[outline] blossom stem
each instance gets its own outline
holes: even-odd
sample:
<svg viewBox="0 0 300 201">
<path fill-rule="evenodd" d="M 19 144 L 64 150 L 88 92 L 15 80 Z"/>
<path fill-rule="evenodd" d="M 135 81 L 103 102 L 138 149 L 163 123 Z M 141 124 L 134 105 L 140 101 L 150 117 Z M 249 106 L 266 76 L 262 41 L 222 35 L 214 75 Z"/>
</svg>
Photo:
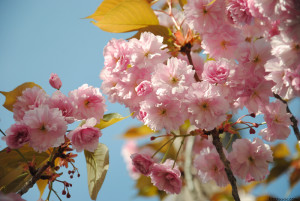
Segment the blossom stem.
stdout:
<svg viewBox="0 0 300 201">
<path fill-rule="evenodd" d="M 229 149 L 230 143 L 231 145 L 234 138 L 234 134 L 231 134 L 231 136 L 225 148 L 227 151 L 228 147 Z"/>
<path fill-rule="evenodd" d="M 235 130 L 238 131 L 250 128 L 257 127 L 255 126 L 247 126 L 249 127 L 239 128 Z M 258 126 L 266 124 L 266 122 L 262 122 L 261 124 L 257 124 Z"/>
<path fill-rule="evenodd" d="M 52 188 L 52 184 L 53 182 L 51 180 L 50 185 L 49 191 L 46 201 L 49 201 L 51 193 L 53 189 Z"/>
<path fill-rule="evenodd" d="M 181 142 L 180 146 L 178 150 L 173 164 L 172 169 L 175 167 L 175 164 L 177 160 L 178 156 L 183 144 L 184 144 L 185 138 L 184 136 Z"/>
<path fill-rule="evenodd" d="M 285 104 L 286 104 L 286 111 L 292 115 L 290 118 L 291 122 L 293 123 L 292 126 L 292 127 L 294 131 L 294 133 L 297 139 L 299 144 L 300 144 L 300 132 L 298 126 L 298 122 L 297 120 L 290 110 L 288 104 L 288 102 L 280 97 L 278 94 L 273 93 L 274 97 L 279 100 Z"/>
<path fill-rule="evenodd" d="M 167 157 L 172 145 L 175 140 L 175 138 L 172 138 L 172 141 L 169 146 L 167 150 L 164 155 L 163 160 L 162 158 L 161 163 L 164 163 L 166 161 Z"/>
<path fill-rule="evenodd" d="M 170 139 L 161 146 L 151 157 L 152 159 L 159 151 L 160 153 L 160 150 L 172 140 L 175 139 L 174 137 Z"/>
<path fill-rule="evenodd" d="M 52 190 L 60 201 L 62 201 L 62 200 L 59 196 L 57 192 L 52 188 Z"/>
<path fill-rule="evenodd" d="M 213 137 L 213 143 L 216 148 L 217 151 L 225 167 L 225 171 L 227 175 L 227 177 L 232 187 L 232 195 L 235 201 L 240 201 L 240 200 L 236 183 L 236 179 L 234 176 L 230 166 L 230 163 L 226 157 L 223 151 L 223 147 L 221 141 L 220 143 L 219 132 L 215 129 L 211 131 L 211 133 Z"/>
</svg>

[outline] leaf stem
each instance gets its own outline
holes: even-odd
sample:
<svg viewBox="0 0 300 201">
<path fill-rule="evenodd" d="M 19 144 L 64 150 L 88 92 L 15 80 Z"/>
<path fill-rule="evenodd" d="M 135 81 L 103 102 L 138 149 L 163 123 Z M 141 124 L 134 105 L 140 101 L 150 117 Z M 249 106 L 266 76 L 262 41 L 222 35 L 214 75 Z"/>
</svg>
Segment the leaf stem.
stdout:
<svg viewBox="0 0 300 201">
<path fill-rule="evenodd" d="M 299 144 L 300 144 L 300 132 L 298 126 L 298 122 L 297 120 L 290 110 L 288 104 L 288 102 L 282 98 L 277 94 L 273 93 L 274 97 L 279 100 L 285 104 L 286 104 L 286 111 L 292 115 L 290 118 L 291 122 L 293 123 L 292 126 L 292 127 L 294 131 L 294 133 L 297 139 Z"/>
<path fill-rule="evenodd" d="M 230 140 L 228 142 L 225 148 L 227 151 L 228 147 L 229 149 L 230 143 L 231 145 L 234 137 L 234 134 L 231 134 Z"/>
</svg>

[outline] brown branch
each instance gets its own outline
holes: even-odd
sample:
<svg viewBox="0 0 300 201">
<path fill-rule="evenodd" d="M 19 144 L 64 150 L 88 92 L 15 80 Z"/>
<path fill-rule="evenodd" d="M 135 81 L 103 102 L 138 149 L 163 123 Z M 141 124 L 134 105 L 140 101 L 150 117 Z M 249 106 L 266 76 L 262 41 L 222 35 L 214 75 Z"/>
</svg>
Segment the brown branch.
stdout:
<svg viewBox="0 0 300 201">
<path fill-rule="evenodd" d="M 198 76 L 193 63 L 191 55 L 191 47 L 192 47 L 190 43 L 187 43 L 186 45 L 182 47 L 180 51 L 185 53 L 186 54 L 188 58 L 189 64 L 193 66 L 192 69 L 196 71 L 195 72 L 194 77 L 197 82 L 200 82 L 201 81 Z"/>
<path fill-rule="evenodd" d="M 219 155 L 221 160 L 223 163 L 225 167 L 225 171 L 227 175 L 227 177 L 232 187 L 232 195 L 235 201 L 240 201 L 240 200 L 236 183 L 236 180 L 234 176 L 230 166 L 230 162 L 227 159 L 223 151 L 223 147 L 219 137 L 219 132 L 215 129 L 211 131 L 211 133 L 213 137 L 213 143 L 216 148 L 217 151 Z"/>
<path fill-rule="evenodd" d="M 29 189 L 33 187 L 36 182 L 41 178 L 43 173 L 47 170 L 47 168 L 54 166 L 54 162 L 57 157 L 62 153 L 58 152 L 53 156 L 53 157 L 51 161 L 46 161 L 48 162 L 37 170 L 37 171 L 30 180 L 26 182 L 24 186 L 17 192 L 20 195 L 22 195 L 26 193 Z"/>
<path fill-rule="evenodd" d="M 288 105 L 287 101 L 286 101 L 283 99 L 277 94 L 273 93 L 274 97 L 279 100 L 285 104 L 286 104 L 286 111 L 292 115 L 290 118 L 290 119 L 293 124 L 291 125 L 294 131 L 294 133 L 299 143 L 300 141 L 300 134 L 298 126 L 298 122 L 297 120 L 290 110 Z"/>
</svg>

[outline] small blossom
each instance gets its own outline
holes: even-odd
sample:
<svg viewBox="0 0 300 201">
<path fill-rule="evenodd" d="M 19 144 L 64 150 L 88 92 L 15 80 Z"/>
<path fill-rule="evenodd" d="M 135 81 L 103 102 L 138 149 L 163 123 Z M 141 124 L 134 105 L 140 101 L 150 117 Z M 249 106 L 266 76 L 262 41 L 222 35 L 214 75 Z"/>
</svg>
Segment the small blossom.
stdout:
<svg viewBox="0 0 300 201">
<path fill-rule="evenodd" d="M 100 129 L 93 127 L 97 124 L 97 120 L 95 118 L 91 118 L 86 120 L 86 123 L 79 127 L 69 133 L 68 133 L 67 137 L 71 140 L 72 144 L 72 146 L 77 152 L 81 152 L 84 149 L 91 152 L 94 152 L 98 145 L 99 139 L 102 135 Z"/>
<path fill-rule="evenodd" d="M 9 148 L 13 149 L 17 149 L 21 147 L 25 144 L 29 142 L 29 127 L 21 123 L 15 123 L 17 124 L 13 124 L 5 133 L 7 134 L 1 139 L 4 139 Z"/>
<path fill-rule="evenodd" d="M 62 115 L 61 111 L 57 108 L 51 108 L 47 105 L 42 105 L 34 109 L 26 112 L 24 118 L 24 122 L 30 129 L 30 139 L 29 143 L 35 150 L 41 152 L 46 150 L 51 147 L 57 147 L 61 145 L 64 141 L 64 136 L 67 129 L 67 123 Z"/>
<path fill-rule="evenodd" d="M 221 160 L 217 151 L 214 147 L 208 147 L 199 152 L 201 153 L 195 156 L 194 163 L 195 167 L 197 170 L 199 175 L 203 182 L 207 182 L 211 180 L 212 180 L 216 181 L 217 185 L 222 187 L 227 185 L 229 183 L 227 177 L 225 170 L 224 164 Z M 225 155 L 227 155 L 227 151 L 223 148 Z"/>
<path fill-rule="evenodd" d="M 233 143 L 232 148 L 232 152 L 230 153 L 228 158 L 230 162 L 234 174 L 241 178 L 241 179 L 245 179 L 249 181 L 253 179 L 257 181 L 261 181 L 269 172 L 268 167 L 268 163 L 273 161 L 272 152 L 267 144 L 264 144 L 263 141 L 258 138 L 255 138 L 252 143 L 249 139 L 238 139 Z"/>
<path fill-rule="evenodd" d="M 135 153 L 139 152 L 138 145 L 137 147 L 136 141 L 132 140 L 128 141 L 126 141 L 126 142 L 123 146 L 121 150 L 121 153 L 126 164 L 127 169 L 131 178 L 136 179 L 138 179 L 140 177 L 140 173 L 135 167 L 132 162 L 131 155 Z"/>
<path fill-rule="evenodd" d="M 144 81 L 140 83 L 135 89 L 137 93 L 138 96 L 144 96 L 152 92 L 153 90 L 151 82 L 147 81 Z"/>
<path fill-rule="evenodd" d="M 154 161 L 151 157 L 150 155 L 144 154 L 134 153 L 136 154 L 132 154 L 131 157 L 133 166 L 141 173 L 147 176 L 149 176 L 151 172 L 151 169 L 154 163 Z"/>
<path fill-rule="evenodd" d="M 50 85 L 54 88 L 58 90 L 61 88 L 62 84 L 61 80 L 60 79 L 57 74 L 53 73 L 51 73 L 49 80 Z"/>
<path fill-rule="evenodd" d="M 150 177 L 151 177 L 151 182 L 160 190 L 162 190 L 168 193 L 175 194 L 173 193 L 179 194 L 181 191 L 182 184 L 182 180 L 180 179 L 181 173 L 178 167 L 176 165 L 173 169 L 172 167 L 174 162 L 175 161 L 168 159 L 162 164 L 157 164 L 157 163 L 153 165 L 152 170 Z"/>
<path fill-rule="evenodd" d="M 14 119 L 17 121 L 18 121 L 22 120 L 26 111 L 31 110 L 37 107 L 42 104 L 46 104 L 49 98 L 49 97 L 45 92 L 44 90 L 39 88 L 40 87 L 33 86 L 35 87 L 25 89 L 22 93 L 22 95 L 18 97 L 16 102 L 13 106 Z"/>
<path fill-rule="evenodd" d="M 291 114 L 287 113 L 286 110 L 286 105 L 281 102 L 278 100 L 265 106 L 263 110 L 264 118 L 267 124 L 267 128 L 262 129 L 259 134 L 267 141 L 282 140 L 286 139 L 289 135 L 290 133 L 290 129 L 289 127 L 292 123 L 290 119 L 291 115 Z"/>
<path fill-rule="evenodd" d="M 103 116 L 106 109 L 105 100 L 101 93 L 100 94 L 99 88 L 95 88 L 86 84 L 85 84 L 73 91 L 69 92 L 69 96 L 72 101 L 77 112 L 74 115 L 74 117 L 80 120 L 82 119 L 86 119 L 94 117 L 97 121 L 101 121 L 100 120 Z"/>
<path fill-rule="evenodd" d="M 226 82 L 227 78 L 229 75 L 229 66 L 228 62 L 224 59 L 224 60 L 213 61 L 209 61 L 204 64 L 204 70 L 202 75 L 203 79 L 207 81 L 211 84 L 223 84 Z"/>
</svg>

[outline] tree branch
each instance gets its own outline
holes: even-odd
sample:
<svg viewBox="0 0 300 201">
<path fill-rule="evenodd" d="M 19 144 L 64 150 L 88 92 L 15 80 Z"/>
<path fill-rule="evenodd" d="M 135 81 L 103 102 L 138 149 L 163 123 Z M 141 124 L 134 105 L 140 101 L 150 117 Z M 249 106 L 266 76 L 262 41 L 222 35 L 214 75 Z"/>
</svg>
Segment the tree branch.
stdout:
<svg viewBox="0 0 300 201">
<path fill-rule="evenodd" d="M 25 184 L 17 193 L 20 195 L 22 195 L 26 193 L 29 189 L 33 187 L 33 186 L 41 177 L 44 171 L 48 169 L 46 168 L 53 166 L 55 159 L 62 153 L 56 152 L 51 161 L 46 161 L 48 162 L 37 170 L 36 174 L 34 174 L 32 178 L 27 182 Z"/>
<path fill-rule="evenodd" d="M 215 129 L 211 131 L 211 133 L 213 137 L 213 143 L 216 148 L 217 151 L 219 155 L 221 160 L 223 163 L 225 167 L 225 171 L 227 175 L 227 177 L 232 187 L 232 195 L 235 201 L 240 201 L 240 200 L 236 183 L 236 180 L 234 176 L 230 166 L 230 162 L 227 159 L 223 151 L 223 147 L 219 137 L 219 132 Z"/>
<path fill-rule="evenodd" d="M 201 81 L 198 76 L 193 63 L 191 55 L 191 45 L 192 44 L 188 43 L 186 45 L 181 48 L 181 52 L 183 52 L 187 55 L 189 63 L 189 64 L 193 66 L 192 69 L 196 71 L 195 72 L 194 77 L 197 82 L 200 82 Z"/>
<path fill-rule="evenodd" d="M 277 94 L 273 93 L 274 97 L 279 100 L 285 104 L 286 104 L 286 111 L 292 115 L 290 118 L 290 119 L 293 124 L 291 125 L 294 131 L 294 135 L 295 134 L 298 141 L 300 144 L 300 134 L 298 126 L 298 122 L 297 120 L 290 110 L 288 105 L 287 101 L 286 101 L 283 99 Z"/>
</svg>

